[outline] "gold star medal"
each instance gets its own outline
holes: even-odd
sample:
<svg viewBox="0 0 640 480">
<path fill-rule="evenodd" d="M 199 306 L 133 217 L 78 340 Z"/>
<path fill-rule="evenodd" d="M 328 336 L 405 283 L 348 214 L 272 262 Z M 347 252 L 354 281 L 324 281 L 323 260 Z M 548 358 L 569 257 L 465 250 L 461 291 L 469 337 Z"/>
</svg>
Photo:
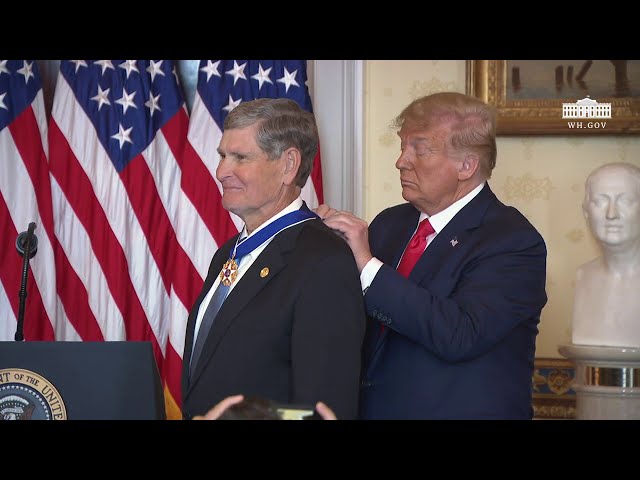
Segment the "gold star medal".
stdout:
<svg viewBox="0 0 640 480">
<path fill-rule="evenodd" d="M 236 280 L 238 273 L 238 265 L 234 259 L 230 258 L 224 264 L 219 276 L 220 276 L 221 283 L 225 286 L 229 286 Z"/>
</svg>

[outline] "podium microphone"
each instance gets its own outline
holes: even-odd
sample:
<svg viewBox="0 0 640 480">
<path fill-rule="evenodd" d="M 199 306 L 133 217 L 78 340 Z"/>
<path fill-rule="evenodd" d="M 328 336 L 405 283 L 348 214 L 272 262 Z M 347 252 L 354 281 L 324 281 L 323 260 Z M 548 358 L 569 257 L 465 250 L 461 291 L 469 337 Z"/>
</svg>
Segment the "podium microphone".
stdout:
<svg viewBox="0 0 640 480">
<path fill-rule="evenodd" d="M 26 290 L 29 266 L 29 260 L 34 257 L 37 252 L 37 247 L 38 241 L 34 231 L 36 227 L 35 223 L 31 222 L 28 227 L 27 231 L 19 234 L 16 240 L 16 248 L 18 252 L 23 258 L 23 264 L 21 281 L 21 285 L 19 293 L 19 308 L 16 333 L 14 337 L 15 341 L 24 341 L 23 331 L 24 317 L 25 302 L 27 294 Z"/>
<path fill-rule="evenodd" d="M 28 230 L 19 234 L 16 240 L 16 248 L 19 254 L 24 257 L 27 245 L 29 248 L 29 259 L 33 258 L 37 252 L 38 240 L 34 232 L 36 225 L 33 221 L 28 225 Z"/>
</svg>

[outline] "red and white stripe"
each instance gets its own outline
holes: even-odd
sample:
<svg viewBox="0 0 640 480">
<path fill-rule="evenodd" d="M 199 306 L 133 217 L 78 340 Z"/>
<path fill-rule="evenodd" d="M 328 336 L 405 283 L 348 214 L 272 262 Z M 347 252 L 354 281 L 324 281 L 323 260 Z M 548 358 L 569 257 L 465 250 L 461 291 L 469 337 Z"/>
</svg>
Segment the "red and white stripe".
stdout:
<svg viewBox="0 0 640 480">
<path fill-rule="evenodd" d="M 99 341 L 120 340 L 151 340 L 164 384 L 168 418 L 180 418 L 182 354 L 188 314 L 204 282 L 210 261 L 217 248 L 242 228 L 242 220 L 222 208 L 221 187 L 214 176 L 219 160 L 217 150 L 222 134 L 196 92 L 191 120 L 183 107 L 158 133 L 151 144 L 119 173 L 109 159 L 90 120 L 76 99 L 64 76 L 59 74 L 49 128 L 50 192 L 32 193 L 30 202 L 3 202 L 8 191 L 26 183 L 35 175 L 28 170 L 0 172 L 3 179 L 18 179 L 11 181 L 0 180 L 3 196 L 0 200 L 0 224 L 13 238 L 28 225 L 16 227 L 11 218 L 25 218 L 38 223 L 39 248 L 37 258 L 42 266 L 32 263 L 36 282 L 48 285 L 43 298 L 30 287 L 30 302 L 42 302 L 41 312 L 49 318 L 49 329 L 29 333 L 43 339 Z M 311 208 L 318 205 L 322 192 L 319 155 L 310 179 L 303 190 L 303 197 Z M 18 283 L 4 282 L 9 262 L 5 251 L 0 256 L 0 297 L 17 296 Z M 44 138 L 39 161 L 46 163 L 46 135 L 43 106 L 38 108 L 36 117 Z M 43 202 L 50 213 L 35 218 L 28 209 Z M 0 325 L 7 325 L 2 316 L 17 315 L 17 297 L 12 312 L 0 311 Z M 15 254 L 12 263 L 18 268 L 21 259 Z M 11 144 L 0 137 L 0 149 Z"/>
<path fill-rule="evenodd" d="M 187 141 L 184 145 L 181 165 L 182 173 L 175 229 L 179 253 L 176 260 L 176 273 L 171 294 L 172 320 L 169 333 L 169 347 L 167 351 L 167 386 L 175 405 L 167 404 L 168 416 L 177 417 L 181 404 L 181 374 L 185 332 L 188 314 L 203 285 L 211 259 L 217 248 L 229 238 L 237 233 L 242 224 L 240 219 L 222 208 L 221 199 L 221 187 L 214 176 L 218 158 L 217 149 L 221 135 L 217 126 L 206 110 L 197 92 L 188 129 Z"/>
<path fill-rule="evenodd" d="M 130 162 L 121 173 L 116 170 L 99 140 L 96 130 L 75 97 L 64 76 L 58 75 L 49 133 L 52 195 L 58 245 L 56 267 L 61 288 L 60 297 L 67 319 L 81 340 L 144 340 L 151 341 L 160 371 L 163 376 L 169 330 L 173 311 L 171 295 L 174 275 L 180 267 L 174 259 L 180 255 L 175 233 L 181 173 L 179 161 L 189 120 L 183 109 L 163 126 L 148 147 Z"/>
<path fill-rule="evenodd" d="M 0 229 L 3 247 L 0 251 L 0 340 L 14 340 L 19 308 L 19 294 L 23 260 L 14 247 L 17 235 L 26 229 L 32 220 L 37 226 L 35 233 L 38 238 L 38 252 L 30 262 L 24 322 L 24 340 L 52 340 L 59 335 L 77 336 L 74 330 L 64 323 L 64 316 L 58 310 L 54 253 L 57 244 L 53 231 L 53 220 L 47 160 L 47 125 L 42 90 L 40 90 L 31 105 L 21 112 L 9 126 L 0 131 Z"/>
</svg>

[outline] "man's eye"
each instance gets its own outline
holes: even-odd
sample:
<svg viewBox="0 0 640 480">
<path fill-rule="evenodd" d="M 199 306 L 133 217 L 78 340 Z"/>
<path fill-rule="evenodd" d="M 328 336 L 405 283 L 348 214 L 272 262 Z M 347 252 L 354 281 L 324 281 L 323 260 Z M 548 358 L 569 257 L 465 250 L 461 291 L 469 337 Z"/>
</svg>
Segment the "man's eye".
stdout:
<svg viewBox="0 0 640 480">
<path fill-rule="evenodd" d="M 621 205 L 628 206 L 634 205 L 636 202 L 637 201 L 633 198 L 628 196 L 622 196 L 618 200 Z"/>
</svg>

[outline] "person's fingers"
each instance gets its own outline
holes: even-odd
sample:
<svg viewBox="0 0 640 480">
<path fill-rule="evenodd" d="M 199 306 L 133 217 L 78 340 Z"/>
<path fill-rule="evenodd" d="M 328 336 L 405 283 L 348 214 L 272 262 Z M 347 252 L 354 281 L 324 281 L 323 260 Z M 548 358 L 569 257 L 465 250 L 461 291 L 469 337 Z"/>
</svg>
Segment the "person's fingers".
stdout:
<svg viewBox="0 0 640 480">
<path fill-rule="evenodd" d="M 318 206 L 314 211 L 323 221 L 334 216 L 335 215 L 341 213 L 345 213 L 332 208 L 325 204 L 321 204 L 323 205 Z"/>
<path fill-rule="evenodd" d="M 325 204 L 322 204 L 313 210 L 321 219 L 324 219 L 329 211 L 332 210 L 330 209 L 332 208 Z"/>
<path fill-rule="evenodd" d="M 357 229 L 361 229 L 363 224 L 366 227 L 362 220 L 348 212 L 342 211 L 335 211 L 334 209 L 332 214 L 328 214 L 324 219 L 326 225 L 333 229 L 343 233 L 353 232 Z"/>
<path fill-rule="evenodd" d="M 337 418 L 335 414 L 327 405 L 322 402 L 318 402 L 316 405 L 316 410 L 323 420 L 337 420 Z"/>
<path fill-rule="evenodd" d="M 239 403 L 244 399 L 243 395 L 235 395 L 227 397 L 221 401 L 217 404 L 203 416 L 194 416 L 192 420 L 215 420 L 219 418 L 229 407 L 235 404 Z"/>
</svg>

